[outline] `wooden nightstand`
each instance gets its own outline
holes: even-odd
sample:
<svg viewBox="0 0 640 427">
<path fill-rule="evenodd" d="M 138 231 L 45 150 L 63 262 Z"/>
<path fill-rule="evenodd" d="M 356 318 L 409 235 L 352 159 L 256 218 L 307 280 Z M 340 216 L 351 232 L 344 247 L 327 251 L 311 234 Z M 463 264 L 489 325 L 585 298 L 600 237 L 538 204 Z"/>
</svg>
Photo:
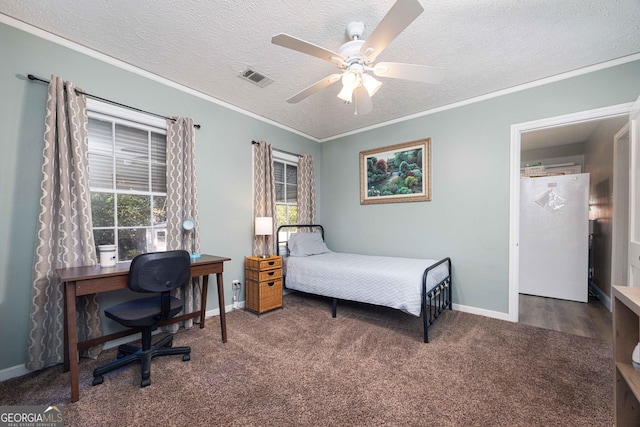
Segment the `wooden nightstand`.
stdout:
<svg viewBox="0 0 640 427">
<path fill-rule="evenodd" d="M 260 314 L 283 306 L 282 297 L 283 293 L 282 274 L 282 257 L 278 256 L 272 256 L 268 258 L 264 258 L 253 256 L 245 258 L 246 278 L 246 309 Z"/>
</svg>

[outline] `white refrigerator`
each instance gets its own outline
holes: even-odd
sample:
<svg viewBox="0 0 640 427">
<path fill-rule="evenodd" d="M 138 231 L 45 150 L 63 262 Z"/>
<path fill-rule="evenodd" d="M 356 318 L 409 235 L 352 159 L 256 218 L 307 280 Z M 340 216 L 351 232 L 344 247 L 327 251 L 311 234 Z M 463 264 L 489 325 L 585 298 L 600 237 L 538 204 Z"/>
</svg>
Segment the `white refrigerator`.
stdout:
<svg viewBox="0 0 640 427">
<path fill-rule="evenodd" d="M 588 302 L 588 223 L 589 173 L 521 179 L 520 205 L 519 274 L 519 293 L 583 302 Z"/>
</svg>

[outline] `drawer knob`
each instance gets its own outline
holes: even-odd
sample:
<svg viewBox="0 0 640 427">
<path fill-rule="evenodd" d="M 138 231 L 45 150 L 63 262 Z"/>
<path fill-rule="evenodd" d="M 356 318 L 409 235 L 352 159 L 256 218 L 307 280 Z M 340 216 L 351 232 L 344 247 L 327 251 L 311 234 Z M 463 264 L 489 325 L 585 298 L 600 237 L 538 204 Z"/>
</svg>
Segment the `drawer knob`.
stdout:
<svg viewBox="0 0 640 427">
<path fill-rule="evenodd" d="M 274 286 L 275 282 L 269 282 L 268 285 L 269 286 L 271 287 Z"/>
<path fill-rule="evenodd" d="M 267 263 L 269 264 L 267 265 L 271 265 L 270 266 L 275 264 L 275 261 L 271 261 Z"/>
<path fill-rule="evenodd" d="M 268 275 L 271 276 L 275 274 L 275 272 L 271 271 L 273 272 L 269 272 Z"/>
</svg>

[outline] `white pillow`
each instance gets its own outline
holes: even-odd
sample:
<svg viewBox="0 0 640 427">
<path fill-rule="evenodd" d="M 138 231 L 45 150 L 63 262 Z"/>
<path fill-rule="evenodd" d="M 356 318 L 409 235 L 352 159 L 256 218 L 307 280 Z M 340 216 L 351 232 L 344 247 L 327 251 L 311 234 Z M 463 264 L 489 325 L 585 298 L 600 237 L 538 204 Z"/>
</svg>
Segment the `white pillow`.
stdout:
<svg viewBox="0 0 640 427">
<path fill-rule="evenodd" d="M 294 257 L 307 256 L 331 252 L 323 241 L 320 233 L 314 232 L 312 233 L 297 233 L 290 235 L 287 245 L 289 249 L 289 255 Z"/>
</svg>

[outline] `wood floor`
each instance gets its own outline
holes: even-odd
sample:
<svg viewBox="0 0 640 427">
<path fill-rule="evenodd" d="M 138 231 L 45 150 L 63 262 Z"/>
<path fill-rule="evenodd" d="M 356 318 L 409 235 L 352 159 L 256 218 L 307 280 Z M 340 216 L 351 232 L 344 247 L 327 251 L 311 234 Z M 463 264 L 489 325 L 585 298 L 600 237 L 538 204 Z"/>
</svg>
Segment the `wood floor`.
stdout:
<svg viewBox="0 0 640 427">
<path fill-rule="evenodd" d="M 589 298 L 589 303 L 584 303 L 520 294 L 519 299 L 519 322 L 524 324 L 602 340 L 612 342 L 612 313 L 596 298 Z"/>
</svg>

